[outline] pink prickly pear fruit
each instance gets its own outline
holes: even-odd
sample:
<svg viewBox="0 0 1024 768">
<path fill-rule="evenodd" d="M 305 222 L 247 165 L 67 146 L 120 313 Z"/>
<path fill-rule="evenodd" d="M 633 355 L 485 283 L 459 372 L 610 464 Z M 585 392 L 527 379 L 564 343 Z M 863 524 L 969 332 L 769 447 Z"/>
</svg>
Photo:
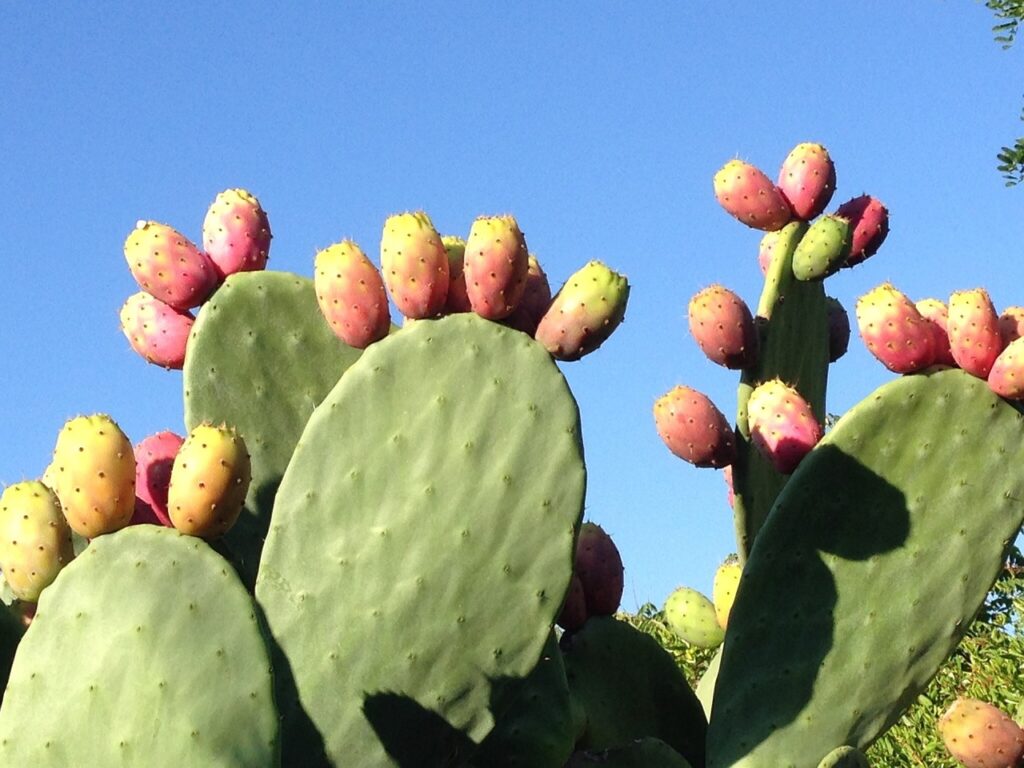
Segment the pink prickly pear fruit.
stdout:
<svg viewBox="0 0 1024 768">
<path fill-rule="evenodd" d="M 531 253 L 529 257 L 526 284 L 522 298 L 514 311 L 503 321 L 507 325 L 533 337 L 541 320 L 551 305 L 552 299 L 550 285 L 546 275 L 536 257 Z"/>
<path fill-rule="evenodd" d="M 263 270 L 267 264 L 272 235 L 267 215 L 256 197 L 246 190 L 237 188 L 226 190 L 218 194 L 206 213 L 203 224 L 203 244 L 207 255 L 212 262 L 221 280 L 229 275 L 239 272 Z"/>
<path fill-rule="evenodd" d="M 140 220 L 124 242 L 124 253 L 132 274 L 142 289 L 151 295 L 176 309 L 184 311 L 198 306 L 209 297 L 219 283 L 220 279 L 210 259 L 185 237 L 169 226 L 152 221 Z"/>
<path fill-rule="evenodd" d="M 750 394 L 747 405 L 748 421 L 751 439 L 756 448 L 773 466 L 781 474 L 791 474 L 806 454 L 816 445 L 823 435 L 822 427 L 809 405 L 796 389 L 787 385 L 779 379 L 773 379 L 758 385 Z"/>
<path fill-rule="evenodd" d="M 819 215 L 829 203 L 836 188 L 836 175 L 834 163 L 825 147 L 816 143 L 800 143 L 792 150 L 784 161 L 780 170 L 777 184 L 795 218 L 805 221 L 809 221 Z"/>
<path fill-rule="evenodd" d="M 1015 306 L 1006 308 L 1000 315 L 998 321 L 1000 333 L 1004 346 L 1021 337 L 1024 336 L 1024 307 Z"/>
<path fill-rule="evenodd" d="M 1005 398 L 1013 400 L 1024 400 L 1024 338 L 1018 338 L 1008 344 L 996 359 L 987 378 L 989 386 L 995 393 Z"/>
<path fill-rule="evenodd" d="M 623 588 L 624 570 L 620 554 L 610 536 L 597 524 L 588 522 L 582 525 L 577 541 L 574 566 L 574 574 L 579 578 L 584 594 L 588 616 L 612 616 L 620 605 Z"/>
<path fill-rule="evenodd" d="M 758 262 L 762 275 L 766 276 L 771 265 L 774 254 L 774 249 L 779 237 L 778 231 L 771 231 L 765 233 L 762 237 L 759 245 Z"/>
<path fill-rule="evenodd" d="M 0 496 L 0 570 L 13 593 L 20 600 L 36 603 L 43 590 L 53 582 L 59 572 L 74 556 L 71 532 L 56 494 L 41 481 L 24 481 L 8 486 Z"/>
<path fill-rule="evenodd" d="M 884 204 L 876 198 L 866 195 L 861 195 L 842 204 L 836 211 L 836 215 L 849 220 L 851 230 L 849 254 L 843 266 L 850 267 L 857 265 L 876 253 L 889 232 L 889 218 L 888 211 Z"/>
<path fill-rule="evenodd" d="M 168 510 L 168 494 L 172 469 L 174 460 L 184 441 L 183 437 L 171 431 L 162 431 L 149 436 L 134 446 L 134 453 L 136 464 L 136 496 L 135 509 L 129 524 L 150 524 L 173 527 Z"/>
<path fill-rule="evenodd" d="M 860 334 L 870 352 L 891 371 L 902 374 L 912 373 L 932 365 L 936 358 L 935 338 L 932 326 L 923 318 L 913 302 L 889 283 L 884 283 L 859 298 L 856 307 L 856 315 Z"/>
<path fill-rule="evenodd" d="M 525 289 L 528 266 L 528 253 L 524 237 L 514 217 L 507 215 L 491 217 L 478 217 L 473 223 L 466 242 L 464 268 L 467 294 L 474 312 L 487 319 L 500 320 L 510 315 L 520 301 Z"/>
<path fill-rule="evenodd" d="M 741 369 L 756 364 L 758 348 L 757 332 L 752 314 L 743 299 L 725 287 L 715 284 L 700 291 L 691 298 L 688 308 L 689 330 L 703 352 L 711 361 L 730 369 Z"/>
<path fill-rule="evenodd" d="M 412 319 L 421 319 L 439 316 L 445 307 L 450 277 L 448 256 L 440 237 L 428 215 L 421 211 L 393 215 L 387 218 L 384 224 L 380 248 L 384 282 L 388 292 L 403 316 Z"/>
<path fill-rule="evenodd" d="M 1002 350 L 1003 345 L 998 316 L 988 293 L 982 288 L 954 292 L 949 299 L 947 332 L 952 356 L 960 368 L 980 378 L 987 378 L 996 359 Z"/>
<path fill-rule="evenodd" d="M 47 472 L 71 529 L 83 537 L 92 538 L 121 529 L 129 523 L 135 508 L 135 484 L 136 468 L 133 447 L 119 426 L 107 414 L 95 414 L 90 416 L 78 416 L 66 422 L 58 436 L 51 465 Z"/>
<path fill-rule="evenodd" d="M 848 313 L 839 300 L 833 297 L 826 297 L 826 302 L 829 336 L 829 363 L 834 362 L 841 358 L 847 351 L 851 332 L 851 328 Z"/>
<path fill-rule="evenodd" d="M 556 622 L 559 626 L 568 631 L 576 631 L 584 625 L 588 617 L 586 599 L 581 580 L 577 574 L 573 573 L 566 598 Z"/>
<path fill-rule="evenodd" d="M 624 318 L 630 289 L 627 278 L 598 261 L 590 261 L 567 280 L 553 300 L 537 326 L 535 337 L 557 360 L 574 361 L 595 350 L 608 339 Z"/>
<path fill-rule="evenodd" d="M 664 443 L 674 455 L 698 467 L 710 467 L 721 468 L 731 465 L 736 457 L 736 446 L 734 432 L 722 413 L 707 396 L 689 387 L 677 386 L 655 401 L 653 412 L 657 430 Z"/>
<path fill-rule="evenodd" d="M 383 280 L 379 271 L 357 244 L 348 239 L 318 251 L 314 263 L 314 288 L 320 310 L 336 336 L 351 347 L 363 349 L 386 336 L 391 328 L 391 316 Z"/>
<path fill-rule="evenodd" d="M 473 311 L 466 288 L 466 280 L 464 270 L 464 264 L 466 241 L 461 237 L 449 235 L 441 237 L 449 262 L 449 286 L 444 311 L 445 315 Z"/>
<path fill-rule="evenodd" d="M 717 569 L 713 579 L 712 599 L 718 624 L 723 630 L 727 629 L 729 616 L 735 597 L 741 574 L 742 569 L 737 556 L 731 554 Z"/>
<path fill-rule="evenodd" d="M 735 496 L 733 476 L 732 466 L 728 465 L 723 468 L 723 478 L 726 484 L 727 490 L 727 502 L 730 508 L 734 508 L 735 504 Z"/>
<path fill-rule="evenodd" d="M 168 493 L 169 516 L 175 528 L 184 533 L 207 539 L 217 538 L 227 532 L 237 520 L 241 512 L 251 479 L 251 461 L 244 439 L 233 428 L 205 423 L 194 428 L 185 439 L 174 459 Z"/>
<path fill-rule="evenodd" d="M 967 768 L 1015 768 L 1024 754 L 1024 730 L 1005 713 L 991 704 L 967 697 L 958 697 L 939 719 L 938 730 L 947 749 L 952 756 Z"/>
<path fill-rule="evenodd" d="M 915 302 L 915 306 L 925 321 L 931 325 L 935 342 L 935 355 L 934 364 L 953 366 L 957 365 L 950 350 L 949 338 L 947 333 L 948 309 L 944 301 L 932 298 L 927 298 Z"/>
<path fill-rule="evenodd" d="M 195 317 L 189 312 L 176 309 L 143 291 L 131 295 L 122 306 L 119 313 L 121 328 L 133 350 L 148 362 L 169 369 L 183 369 L 187 344 Z"/>
<path fill-rule="evenodd" d="M 774 231 L 782 228 L 791 219 L 791 211 L 782 192 L 761 170 L 750 164 L 735 159 L 726 163 L 714 176 L 713 183 L 716 198 L 722 207 L 732 216 L 748 226 L 759 230 Z"/>
</svg>

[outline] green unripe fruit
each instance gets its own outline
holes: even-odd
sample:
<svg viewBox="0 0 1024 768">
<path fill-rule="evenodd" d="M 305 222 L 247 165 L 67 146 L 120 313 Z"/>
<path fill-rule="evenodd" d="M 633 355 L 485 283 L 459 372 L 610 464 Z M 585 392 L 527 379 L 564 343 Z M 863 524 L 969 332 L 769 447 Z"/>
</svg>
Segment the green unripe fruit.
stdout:
<svg viewBox="0 0 1024 768">
<path fill-rule="evenodd" d="M 696 590 L 685 587 L 679 587 L 668 596 L 664 610 L 669 627 L 682 639 L 692 645 L 705 648 L 714 648 L 721 644 L 724 639 L 725 632 L 719 625 L 716 615 L 714 604 L 705 596 Z"/>
<path fill-rule="evenodd" d="M 848 220 L 834 215 L 825 215 L 814 221 L 796 247 L 793 257 L 792 265 L 794 276 L 801 281 L 821 280 L 839 270 L 847 260 L 850 250 L 850 225 Z"/>
</svg>

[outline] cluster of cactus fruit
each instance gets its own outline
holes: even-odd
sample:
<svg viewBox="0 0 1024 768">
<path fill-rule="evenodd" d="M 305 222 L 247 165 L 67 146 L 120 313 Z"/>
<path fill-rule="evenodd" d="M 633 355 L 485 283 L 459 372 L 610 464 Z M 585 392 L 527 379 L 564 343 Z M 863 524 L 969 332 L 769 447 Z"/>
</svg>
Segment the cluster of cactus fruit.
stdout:
<svg viewBox="0 0 1024 768">
<path fill-rule="evenodd" d="M 902 303 L 857 305 L 861 332 L 870 347 L 917 361 L 823 433 L 827 367 L 846 351 L 851 326 L 839 302 L 824 295 L 823 280 L 872 256 L 888 231 L 888 212 L 877 199 L 863 195 L 823 215 L 836 185 L 835 168 L 824 146 L 801 143 L 785 161 L 777 184 L 746 162 L 731 161 L 714 177 L 718 201 L 741 222 L 766 231 L 759 253 L 766 284 L 756 313 L 722 285 L 703 289 L 689 303 L 690 330 L 709 359 L 742 374 L 734 425 L 703 393 L 679 385 L 654 404 L 656 427 L 671 452 L 693 464 L 728 471 L 739 553 L 715 575 L 714 602 L 684 587 L 669 596 L 665 616 L 688 643 L 721 649 L 695 692 L 659 643 L 615 616 L 623 592 L 623 561 L 606 531 L 583 518 L 585 477 L 578 409 L 556 361 L 575 361 L 598 348 L 623 320 L 629 292 L 627 279 L 596 260 L 572 275 L 555 295 L 514 217 L 479 217 L 465 238 L 441 235 L 424 212 L 392 215 L 383 223 L 379 267 L 350 239 L 316 252 L 312 279 L 266 269 L 271 230 L 263 207 L 244 189 L 219 194 L 204 221 L 202 250 L 167 225 L 141 221 L 124 244 L 129 267 L 141 288 L 121 309 L 122 327 L 133 349 L 151 364 L 182 369 L 186 437 L 163 431 L 132 446 L 113 420 L 101 413 L 67 422 L 43 479 L 10 485 L 0 500 L 0 560 L 9 608 L 0 607 L 0 670 L 7 681 L 0 704 L 0 763 L 13 765 L 562 766 L 861 766 L 867 746 L 898 717 L 956 645 L 988 590 L 1024 517 L 1024 482 L 1005 471 L 1024 456 L 1024 419 L 1004 382 L 1016 378 L 1010 335 L 1010 324 L 953 297 L 945 330 L 953 361 L 938 357 L 940 322 L 924 308 L 910 321 Z M 982 705 L 960 704 L 941 723 L 951 749 L 967 766 L 1016 765 L 1024 738 Z"/>
</svg>

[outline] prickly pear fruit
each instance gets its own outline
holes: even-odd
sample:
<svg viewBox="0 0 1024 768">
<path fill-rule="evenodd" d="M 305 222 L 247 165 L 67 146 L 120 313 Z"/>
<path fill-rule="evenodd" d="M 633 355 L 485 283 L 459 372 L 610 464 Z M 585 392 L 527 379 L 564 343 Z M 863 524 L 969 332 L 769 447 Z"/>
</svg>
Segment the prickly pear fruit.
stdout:
<svg viewBox="0 0 1024 768">
<path fill-rule="evenodd" d="M 707 396 L 689 387 L 677 386 L 656 401 L 653 410 L 657 431 L 668 448 L 676 456 L 699 467 L 724 467 L 732 464 L 736 457 L 736 445 L 733 430 L 722 413 Z"/>
<path fill-rule="evenodd" d="M 444 311 L 445 314 L 450 314 L 473 311 L 467 292 L 464 270 L 464 262 L 466 242 L 463 238 L 451 235 L 442 236 L 442 243 L 445 249 L 449 263 L 449 284 Z"/>
<path fill-rule="evenodd" d="M 685 587 L 679 587 L 668 596 L 664 608 L 665 618 L 672 631 L 690 645 L 705 648 L 714 648 L 721 644 L 724 638 L 724 630 L 720 627 L 716 618 L 714 606 L 708 598 L 696 590 Z"/>
<path fill-rule="evenodd" d="M 750 367 L 756 363 L 758 347 L 757 340 L 757 330 L 750 310 L 741 297 L 725 287 L 715 284 L 701 290 L 690 300 L 688 310 L 689 330 L 701 349 L 710 360 L 729 369 L 738 369 Z"/>
<path fill-rule="evenodd" d="M 169 226 L 152 221 L 140 220 L 125 240 L 124 253 L 132 274 L 142 289 L 151 295 L 178 310 L 187 310 L 198 306 L 207 299 L 219 283 L 219 277 L 210 259 L 198 250 L 194 244 L 181 234 Z"/>
<path fill-rule="evenodd" d="M 726 163 L 714 176 L 713 183 L 716 199 L 728 213 L 749 227 L 767 231 L 774 231 L 782 228 L 791 219 L 791 211 L 781 191 L 761 170 L 748 163 L 735 159 Z"/>
<path fill-rule="evenodd" d="M 149 436 L 135 445 L 134 452 L 136 463 L 136 497 L 135 508 L 130 524 L 153 524 L 168 527 L 173 527 L 168 510 L 168 492 L 174 459 L 184 441 L 183 437 L 171 431 L 162 431 Z"/>
<path fill-rule="evenodd" d="M 762 275 L 767 275 L 774 253 L 774 249 L 779 237 L 779 231 L 770 231 L 763 235 L 759 244 L 758 262 L 760 269 Z"/>
<path fill-rule="evenodd" d="M 932 326 L 923 318 L 913 302 L 889 283 L 884 283 L 859 298 L 856 307 L 856 315 L 860 333 L 869 351 L 891 371 L 903 374 L 916 372 L 933 364 L 936 358 L 935 337 Z"/>
<path fill-rule="evenodd" d="M 40 481 L 25 481 L 9 485 L 0 496 L 0 570 L 14 595 L 20 600 L 36 602 L 40 594 L 56 577 L 58 573 L 74 556 L 71 533 L 56 494 Z"/>
<path fill-rule="evenodd" d="M 980 378 L 987 378 L 996 359 L 1003 349 L 998 317 L 988 293 L 982 288 L 953 292 L 948 303 L 948 323 L 947 328 L 951 353 L 958 366 L 969 373 Z"/>
<path fill-rule="evenodd" d="M 952 355 L 947 331 L 948 319 L 948 310 L 945 302 L 932 298 L 927 298 L 915 302 L 915 306 L 921 315 L 931 326 L 935 342 L 935 356 L 934 363 L 939 364 L 953 366 L 957 365 Z"/>
<path fill-rule="evenodd" d="M 76 417 L 66 422 L 58 436 L 48 476 L 53 479 L 52 487 L 60 500 L 66 518 L 72 530 L 84 537 L 91 538 L 118 530 L 128 524 L 134 512 L 136 468 L 132 444 L 117 424 L 106 414 Z"/>
<path fill-rule="evenodd" d="M 588 617 L 587 605 L 582 583 L 578 575 L 574 573 L 571 579 L 569 589 L 562 608 L 556 623 L 566 631 L 575 631 L 582 627 L 585 623 Z"/>
<path fill-rule="evenodd" d="M 194 316 L 189 312 L 176 309 L 141 290 L 129 297 L 119 311 L 121 328 L 134 351 L 151 363 L 169 369 L 182 369 L 185 359 L 187 342 L 194 322 Z"/>
<path fill-rule="evenodd" d="M 1018 338 L 1024 336 L 1024 307 L 1014 306 L 1005 309 L 1000 315 L 998 321 L 1000 333 L 1004 347 Z"/>
<path fill-rule="evenodd" d="M 491 217 L 478 217 L 473 223 L 465 245 L 464 272 L 467 294 L 474 312 L 488 320 L 501 320 L 511 314 L 521 299 L 525 289 L 528 266 L 528 253 L 524 237 L 514 217 L 507 215 Z"/>
<path fill-rule="evenodd" d="M 319 307 L 334 333 L 349 346 L 362 350 L 387 335 L 391 326 L 390 310 L 383 280 L 379 271 L 357 244 L 350 240 L 344 240 L 317 252 L 314 264 L 314 287 Z"/>
<path fill-rule="evenodd" d="M 257 198 L 245 189 L 227 189 L 218 194 L 206 213 L 202 228 L 204 249 L 221 279 L 238 272 L 263 270 L 266 266 L 272 237 L 268 218 Z"/>
<path fill-rule="evenodd" d="M 723 478 L 726 484 L 727 490 L 726 500 L 729 507 L 734 509 L 735 503 L 735 494 L 733 478 L 732 466 L 730 465 L 723 468 Z"/>
<path fill-rule="evenodd" d="M 875 254 L 889 232 L 889 217 L 887 207 L 876 198 L 866 195 L 862 195 L 844 203 L 836 210 L 835 214 L 850 221 L 851 230 L 849 254 L 845 263 L 845 267 L 853 267 Z"/>
<path fill-rule="evenodd" d="M 607 339 L 623 320 L 629 295 L 629 285 L 626 277 L 615 272 L 599 261 L 591 261 L 567 279 L 538 325 L 535 337 L 557 360 L 574 361 L 595 350 Z"/>
<path fill-rule="evenodd" d="M 428 215 L 421 211 L 392 215 L 385 220 L 381 242 L 381 260 L 384 281 L 388 292 L 403 316 L 412 320 L 438 316 L 445 307 L 449 282 L 449 259 L 443 243 Z"/>
<path fill-rule="evenodd" d="M 727 629 L 728 619 L 734 601 L 742 570 L 737 556 L 731 555 L 717 569 L 713 580 L 712 597 L 717 622 L 722 629 Z"/>
<path fill-rule="evenodd" d="M 184 533 L 210 539 L 221 536 L 233 526 L 241 512 L 251 478 L 250 457 L 243 438 L 231 427 L 200 424 L 189 433 L 174 459 L 168 495 L 168 507 L 170 518 L 175 528 Z"/>
<path fill-rule="evenodd" d="M 938 730 L 949 753 L 967 768 L 1015 768 L 1024 753 L 1024 731 L 1009 716 L 993 705 L 972 698 L 958 697 L 939 719 Z"/>
<path fill-rule="evenodd" d="M 792 265 L 794 276 L 799 280 L 807 281 L 824 279 L 838 271 L 848 258 L 850 243 L 850 228 L 849 221 L 841 217 L 829 214 L 815 220 L 798 243 L 794 253 Z"/>
<path fill-rule="evenodd" d="M 834 163 L 824 145 L 813 143 L 800 143 L 792 150 L 784 161 L 780 170 L 777 184 L 795 218 L 806 221 L 813 219 L 821 213 L 829 203 L 836 188 L 836 175 Z"/>
<path fill-rule="evenodd" d="M 623 588 L 623 564 L 617 548 L 609 535 L 597 524 L 588 522 L 582 525 L 577 542 L 574 564 L 574 574 L 579 578 L 584 594 L 587 610 L 587 616 L 609 616 L 614 614 L 620 604 Z"/>
<path fill-rule="evenodd" d="M 796 390 L 777 378 L 758 384 L 751 393 L 748 400 L 748 422 L 752 443 L 772 464 L 780 474 L 791 474 L 801 460 L 821 439 L 823 431 L 809 404 Z"/>
<path fill-rule="evenodd" d="M 1013 400 L 1024 400 L 1024 338 L 1019 338 L 1007 345 L 996 359 L 987 378 L 989 386 L 995 393 L 1005 398 Z"/>
<path fill-rule="evenodd" d="M 848 313 L 837 298 L 826 296 L 826 302 L 829 336 L 829 362 L 835 362 L 847 352 L 851 330 Z"/>
<path fill-rule="evenodd" d="M 530 253 L 526 284 L 523 295 L 515 310 L 504 321 L 506 325 L 533 336 L 541 320 L 551 305 L 552 298 L 549 282 L 539 262 L 534 255 Z"/>
</svg>

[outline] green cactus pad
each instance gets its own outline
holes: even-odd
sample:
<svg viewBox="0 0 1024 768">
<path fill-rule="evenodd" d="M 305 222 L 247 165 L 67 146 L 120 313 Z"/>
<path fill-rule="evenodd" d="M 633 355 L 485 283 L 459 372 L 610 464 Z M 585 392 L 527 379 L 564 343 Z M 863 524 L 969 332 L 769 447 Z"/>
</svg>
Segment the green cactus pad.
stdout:
<svg viewBox="0 0 1024 768">
<path fill-rule="evenodd" d="M 582 702 L 587 714 L 587 726 L 579 746 L 591 750 L 601 750 L 621 745 L 638 738 L 655 737 L 664 741 L 690 761 L 697 768 L 703 768 L 706 722 L 701 704 L 672 658 L 652 637 L 613 617 L 593 617 L 577 632 L 564 636 L 562 642 L 570 691 Z"/>
<path fill-rule="evenodd" d="M 494 726 L 493 698 L 502 686 L 527 676 L 536 665 L 570 581 L 575 538 L 582 515 L 585 479 L 578 410 L 565 381 L 547 352 L 527 336 L 467 313 L 432 321 L 418 321 L 367 349 L 312 415 L 280 487 L 255 589 L 271 629 L 289 663 L 300 702 L 283 690 L 285 758 L 292 765 L 311 764 L 302 711 L 321 736 L 328 759 L 340 765 L 392 765 L 413 730 L 436 728 L 452 759 L 467 745 L 451 731 L 479 744 Z"/>
<path fill-rule="evenodd" d="M 818 768 L 870 768 L 866 755 L 861 751 L 853 747 L 847 746 L 841 746 L 826 755 L 818 764 Z"/>
<path fill-rule="evenodd" d="M 692 768 L 691 764 L 668 745 L 656 738 L 641 738 L 627 745 L 596 752 L 577 752 L 564 768 L 591 768 L 595 766 L 603 766 L 607 768 Z"/>
<path fill-rule="evenodd" d="M 1014 469 L 1024 463 L 1024 415 L 989 390 L 985 382 L 957 369 L 945 369 L 888 382 L 846 414 L 792 475 L 757 539 L 740 582 L 718 678 L 708 736 L 709 767 L 814 766 L 839 743 L 865 749 L 916 698 L 959 641 L 1002 566 L 1005 550 L 1019 531 L 1024 513 L 1024 475 Z"/>
<path fill-rule="evenodd" d="M 311 280 L 287 273 L 259 271 L 231 275 L 201 310 L 194 325 L 183 372 L 186 429 L 191 430 L 203 421 L 235 427 L 244 439 L 251 456 L 252 478 L 241 518 L 225 538 L 232 559 L 247 585 L 254 585 L 260 552 L 265 538 L 276 490 L 307 419 L 349 365 L 359 358 L 360 351 L 347 346 L 335 336 L 319 310 Z"/>
<path fill-rule="evenodd" d="M 140 525 L 94 539 L 84 554 L 68 564 L 41 596 L 36 615 L 20 644 L 0 714 L 0 761 L 1 765 L 64 768 L 68 766 L 222 766 L 262 768 L 278 765 L 278 717 L 274 706 L 270 662 L 252 600 L 230 566 L 202 541 L 163 527 Z"/>
<path fill-rule="evenodd" d="M 19 618 L 7 605 L 0 605 L 0 702 L 1 704 L 17 648 L 24 633 L 24 627 Z"/>
<path fill-rule="evenodd" d="M 822 281 L 805 282 L 795 279 L 792 266 L 794 251 L 807 229 L 806 222 L 793 222 L 780 229 L 756 314 L 768 322 L 761 321 L 760 355 L 756 368 L 744 370 L 737 396 L 737 457 L 733 466 L 735 531 L 740 560 L 745 561 L 755 538 L 787 479 L 773 468 L 771 464 L 750 442 L 747 415 L 747 401 L 756 384 L 778 377 L 797 389 L 809 404 L 820 421 L 824 422 L 829 347 L 826 297 Z"/>
<path fill-rule="evenodd" d="M 544 768 L 562 768 L 574 748 L 576 737 L 563 658 L 555 636 L 552 632 L 536 667 L 527 677 L 510 681 L 504 688 L 498 688 L 492 699 L 492 709 L 497 722 L 473 756 L 471 763 L 475 768 Z"/>
<path fill-rule="evenodd" d="M 724 646 L 720 646 L 696 686 L 695 692 L 701 704 L 706 717 L 710 719 L 713 705 L 714 691 L 721 662 Z"/>
</svg>

